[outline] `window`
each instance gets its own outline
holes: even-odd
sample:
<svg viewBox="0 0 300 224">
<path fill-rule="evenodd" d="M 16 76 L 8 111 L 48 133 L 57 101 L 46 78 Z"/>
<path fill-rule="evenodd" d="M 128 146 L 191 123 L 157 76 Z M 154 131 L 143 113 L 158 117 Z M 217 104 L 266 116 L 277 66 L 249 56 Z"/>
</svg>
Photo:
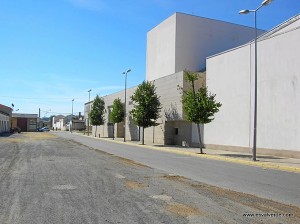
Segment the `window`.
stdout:
<svg viewBox="0 0 300 224">
<path fill-rule="evenodd" d="M 175 128 L 175 135 L 178 135 L 178 128 Z"/>
</svg>

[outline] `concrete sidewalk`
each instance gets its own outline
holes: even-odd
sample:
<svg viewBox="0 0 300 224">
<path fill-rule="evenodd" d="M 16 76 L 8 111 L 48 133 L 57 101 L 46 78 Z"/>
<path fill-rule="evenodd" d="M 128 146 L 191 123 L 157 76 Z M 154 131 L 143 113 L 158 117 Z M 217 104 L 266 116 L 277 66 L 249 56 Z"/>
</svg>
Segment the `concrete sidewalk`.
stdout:
<svg viewBox="0 0 300 224">
<path fill-rule="evenodd" d="M 155 144 L 149 145 L 141 145 L 141 142 L 137 141 L 128 141 L 124 142 L 122 138 L 115 138 L 114 140 L 111 138 L 100 138 L 100 140 L 107 141 L 111 141 L 119 144 L 123 144 L 134 145 L 140 147 L 148 148 L 154 150 L 158 150 L 173 153 L 191 156 L 209 159 L 229 162 L 242 164 L 252 166 L 260 167 L 264 169 L 273 169 L 291 172 L 300 173 L 300 159 L 294 158 L 281 157 L 268 155 L 262 155 L 257 152 L 257 161 L 252 161 L 252 153 L 238 152 L 225 150 L 207 149 L 208 148 L 203 149 L 204 154 L 199 154 L 199 148 L 188 147 L 172 146 L 168 146 Z M 73 134 L 77 134 L 88 137 L 99 139 L 90 135 L 83 135 L 83 133 L 73 132 Z"/>
</svg>

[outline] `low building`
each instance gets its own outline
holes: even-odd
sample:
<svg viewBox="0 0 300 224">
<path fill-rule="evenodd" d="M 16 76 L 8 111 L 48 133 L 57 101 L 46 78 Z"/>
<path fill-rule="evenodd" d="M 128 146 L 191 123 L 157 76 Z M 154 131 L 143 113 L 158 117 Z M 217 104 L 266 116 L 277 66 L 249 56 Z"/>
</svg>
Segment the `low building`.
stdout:
<svg viewBox="0 0 300 224">
<path fill-rule="evenodd" d="M 83 120 L 74 119 L 71 121 L 70 122 L 72 130 L 76 130 L 81 131 L 85 129 L 85 121 Z"/>
<path fill-rule="evenodd" d="M 8 107 L 4 105 L 0 104 L 0 133 L 2 133 L 9 132 L 11 127 L 11 120 L 12 112 L 12 108 Z"/>
<path fill-rule="evenodd" d="M 160 78 L 153 81 L 156 87 L 156 92 L 160 99 L 162 105 L 162 109 L 160 114 L 160 118 L 157 120 L 158 126 L 146 128 L 144 133 L 145 137 L 144 139 L 146 144 L 154 143 L 158 144 L 175 145 L 181 145 L 183 144 L 192 146 L 198 144 L 198 136 L 196 131 L 196 126 L 185 120 L 181 99 L 181 90 L 177 88 L 180 86 L 185 90 L 191 87 L 189 85 L 184 79 L 184 73 L 182 70 L 181 72 Z M 104 137 L 113 137 L 113 127 L 109 119 L 109 115 L 111 111 L 114 99 L 120 98 L 124 102 L 124 90 L 116 93 L 103 97 L 105 102 L 106 111 L 105 118 L 105 124 L 97 127 L 97 132 L 95 133 L 96 129 L 93 125 L 93 135 Z M 126 121 L 126 140 L 139 141 L 142 137 L 142 129 L 135 125 L 129 111 L 133 110 L 134 103 L 130 98 L 138 87 L 133 87 L 128 89 L 127 90 L 127 98 L 126 100 L 128 103 L 126 107 L 127 112 Z M 122 122 L 115 125 L 115 136 L 119 138 L 124 138 L 124 123 Z M 199 73 L 199 80 L 195 83 L 196 89 L 205 84 L 205 73 Z"/>
<path fill-rule="evenodd" d="M 35 131 L 37 130 L 38 116 L 37 114 L 27 114 L 17 113 L 13 113 L 12 116 L 12 128 L 20 127 L 18 128 L 20 128 L 22 132 L 30 132 Z"/>
<path fill-rule="evenodd" d="M 55 130 L 66 130 L 66 125 L 65 116 L 61 115 L 56 115 L 58 116 L 53 116 L 52 119 L 52 129 Z"/>
</svg>

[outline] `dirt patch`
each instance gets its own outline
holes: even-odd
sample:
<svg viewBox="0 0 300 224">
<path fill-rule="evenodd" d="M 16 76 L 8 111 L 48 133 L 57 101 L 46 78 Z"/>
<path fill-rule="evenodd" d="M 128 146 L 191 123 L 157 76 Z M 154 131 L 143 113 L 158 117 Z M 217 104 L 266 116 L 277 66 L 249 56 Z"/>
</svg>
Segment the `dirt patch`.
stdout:
<svg viewBox="0 0 300 224">
<path fill-rule="evenodd" d="M 141 183 L 134 181 L 126 181 L 125 184 L 126 187 L 132 189 L 137 189 L 145 187 L 145 185 Z"/>
<path fill-rule="evenodd" d="M 162 176 L 161 177 L 161 178 L 168 179 L 168 180 L 177 181 L 184 182 L 188 180 L 188 179 L 182 176 L 176 175 L 164 175 Z"/>
<path fill-rule="evenodd" d="M 199 209 L 186 205 L 177 203 L 175 204 L 170 204 L 166 205 L 165 210 L 170 213 L 174 214 L 178 216 L 184 217 L 191 216 L 201 215 L 201 213 Z"/>
<path fill-rule="evenodd" d="M 279 213 L 292 214 L 296 217 L 300 217 L 300 208 L 292 205 L 283 204 L 278 202 L 273 201 L 269 199 L 260 198 L 254 195 L 238 192 L 230 190 L 224 189 L 210 185 L 204 184 L 191 184 L 191 186 L 195 188 L 201 192 L 201 194 L 218 196 L 218 197 L 226 200 L 230 200 L 241 204 L 261 211 L 268 212 Z"/>
<path fill-rule="evenodd" d="M 124 164 L 128 165 L 141 167 L 146 168 L 151 168 L 145 165 L 137 162 L 136 162 L 132 160 L 116 156 L 120 162 L 122 162 Z"/>
<path fill-rule="evenodd" d="M 281 203 L 268 199 L 258 197 L 254 195 L 239 192 L 231 190 L 225 189 L 211 185 L 200 183 L 202 184 L 196 184 L 192 181 L 184 177 L 168 175 L 164 175 L 162 178 L 174 181 L 178 181 L 191 187 L 195 188 L 198 193 L 202 195 L 206 195 L 210 198 L 215 198 L 215 200 L 220 200 L 231 201 L 246 206 L 255 210 L 259 210 L 263 212 L 275 213 L 284 214 L 292 214 L 299 219 L 300 215 L 300 208 L 296 206 Z M 229 205 L 231 203 L 225 203 Z"/>
<path fill-rule="evenodd" d="M 2 138 L 1 137 L 0 142 L 8 142 L 17 143 L 22 142 L 35 141 L 51 139 L 57 138 L 56 136 L 51 134 L 47 132 L 25 132 L 18 134 L 14 134 L 8 137 Z"/>
</svg>

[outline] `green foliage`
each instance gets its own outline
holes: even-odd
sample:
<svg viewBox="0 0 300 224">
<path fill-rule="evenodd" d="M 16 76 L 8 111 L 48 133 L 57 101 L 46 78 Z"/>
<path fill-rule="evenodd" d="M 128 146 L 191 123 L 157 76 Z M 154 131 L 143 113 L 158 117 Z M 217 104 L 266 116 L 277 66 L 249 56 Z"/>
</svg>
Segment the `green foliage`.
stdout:
<svg viewBox="0 0 300 224">
<path fill-rule="evenodd" d="M 201 137 L 201 130 L 199 124 L 203 124 L 210 123 L 214 118 L 214 114 L 218 112 L 222 104 L 218 102 L 216 102 L 215 97 L 217 95 L 209 93 L 207 87 L 202 87 L 195 91 L 195 81 L 198 80 L 198 74 L 189 71 L 185 71 L 185 80 L 190 82 L 192 88 L 186 91 L 184 91 L 182 87 L 179 89 L 183 90 L 182 100 L 183 104 L 183 111 L 184 109 L 186 119 L 189 121 L 197 124 L 199 139 L 200 151 L 201 155 L 203 153 L 202 148 L 203 147 Z"/>
<path fill-rule="evenodd" d="M 105 103 L 103 98 L 97 95 L 94 100 L 92 106 L 91 110 L 89 114 L 90 120 L 92 125 L 100 125 L 104 124 Z"/>
<path fill-rule="evenodd" d="M 161 108 L 161 104 L 159 98 L 156 93 L 156 88 L 154 84 L 150 82 L 146 81 L 145 81 L 141 84 L 140 84 L 134 93 L 131 97 L 131 99 L 135 102 L 134 107 L 130 112 L 136 125 L 145 128 L 156 125 L 156 121 L 159 117 Z"/>
<path fill-rule="evenodd" d="M 190 71 L 184 71 L 184 76 L 185 80 L 190 82 L 192 86 L 193 90 L 194 90 L 194 83 L 197 79 L 198 81 L 198 74 L 196 73 L 194 73 Z"/>
<path fill-rule="evenodd" d="M 185 112 L 186 119 L 197 124 L 203 124 L 210 123 L 213 119 L 214 121 L 214 114 L 218 112 L 220 107 L 222 106 L 222 104 L 218 102 L 216 102 L 215 97 L 216 95 L 208 92 L 207 87 L 203 87 L 198 90 L 194 92 L 193 90 L 189 90 L 184 92 L 182 99 L 183 104 L 183 108 Z"/>
<path fill-rule="evenodd" d="M 110 121 L 115 124 L 116 123 L 122 122 L 124 119 L 124 108 L 122 104 L 120 99 L 118 98 L 113 101 L 113 106 L 112 110 L 110 114 Z"/>
</svg>

